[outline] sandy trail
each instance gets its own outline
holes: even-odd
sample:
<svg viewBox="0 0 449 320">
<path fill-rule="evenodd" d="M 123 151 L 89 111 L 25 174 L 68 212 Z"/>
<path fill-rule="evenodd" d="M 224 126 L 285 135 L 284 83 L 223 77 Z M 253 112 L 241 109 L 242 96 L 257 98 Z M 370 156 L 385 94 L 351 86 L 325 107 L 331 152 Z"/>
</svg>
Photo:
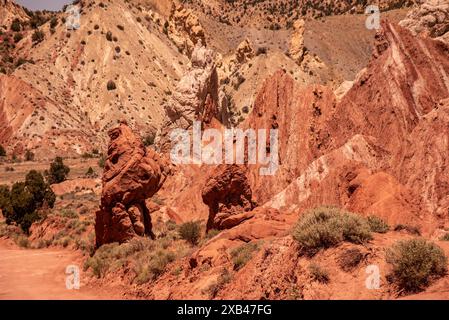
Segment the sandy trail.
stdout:
<svg viewBox="0 0 449 320">
<path fill-rule="evenodd" d="M 103 288 L 91 288 L 83 284 L 83 272 L 80 257 L 77 253 L 69 250 L 53 249 L 22 249 L 7 243 L 3 240 L 0 240 L 0 300 L 13 299 L 48 300 L 46 299 L 67 300 L 108 299 L 120 299 L 119 295 Z M 80 269 L 80 279 L 81 285 L 79 290 L 70 290 L 66 288 L 66 267 L 69 265 L 78 265 Z"/>
</svg>

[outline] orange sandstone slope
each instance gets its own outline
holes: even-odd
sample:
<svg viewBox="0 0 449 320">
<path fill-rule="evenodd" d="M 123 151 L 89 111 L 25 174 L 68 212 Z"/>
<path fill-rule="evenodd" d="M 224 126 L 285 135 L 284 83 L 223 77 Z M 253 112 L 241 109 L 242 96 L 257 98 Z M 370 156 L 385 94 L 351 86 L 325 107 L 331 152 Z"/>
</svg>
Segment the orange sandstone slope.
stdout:
<svg viewBox="0 0 449 320">
<path fill-rule="evenodd" d="M 379 37 L 382 41 L 382 52 L 377 51 L 366 71 L 362 73 L 341 101 L 337 102 L 332 92 L 325 87 L 311 87 L 295 94 L 289 75 L 278 73 L 268 81 L 256 101 L 254 111 L 247 121 L 247 127 L 266 128 L 280 128 L 280 169 L 276 176 L 260 177 L 256 168 L 249 173 L 255 195 L 259 202 L 278 207 L 295 209 L 323 203 L 357 206 L 350 201 L 352 196 L 357 196 L 359 187 L 381 172 L 386 176 L 378 181 L 385 181 L 386 185 L 397 184 L 397 198 L 411 219 L 415 211 L 426 212 L 431 216 L 447 214 L 447 174 L 444 169 L 447 165 L 448 150 L 444 147 L 447 137 L 446 112 L 444 99 L 449 98 L 449 69 L 448 46 L 441 42 L 425 38 L 413 37 L 409 31 L 393 24 L 385 23 Z M 412 200 L 398 194 L 403 193 L 411 195 Z M 372 206 L 364 206 L 367 211 Z"/>
<path fill-rule="evenodd" d="M 210 211 L 203 218 L 209 220 L 209 225 L 224 230 L 186 258 L 171 265 L 170 270 L 155 282 L 135 290 L 140 295 L 152 299 L 193 298 L 294 299 L 353 298 L 381 299 L 395 298 L 396 294 L 386 279 L 389 270 L 383 252 L 396 241 L 411 237 L 402 232 L 390 232 L 384 235 L 376 235 L 372 241 L 364 246 L 345 243 L 337 247 L 323 251 L 311 258 L 299 255 L 297 245 L 288 233 L 303 210 L 325 204 L 332 204 L 347 208 L 363 215 L 373 214 L 383 217 L 390 225 L 407 224 L 420 228 L 424 236 L 436 239 L 443 228 L 447 228 L 448 200 L 448 183 L 447 168 L 449 132 L 448 46 L 436 40 L 411 36 L 410 32 L 396 25 L 385 23 L 379 37 L 380 43 L 368 67 L 339 102 L 328 88 L 319 86 L 298 89 L 288 75 L 280 70 L 266 81 L 255 102 L 254 109 L 242 127 L 278 128 L 280 132 L 280 167 L 276 175 L 263 177 L 258 175 L 259 166 L 246 166 L 246 179 L 239 168 L 228 167 L 208 168 L 196 171 L 178 192 L 177 196 L 191 194 L 193 203 L 202 183 L 202 196 Z M 245 243 L 258 243 L 260 249 L 242 269 L 232 271 L 231 250 Z M 312 262 L 328 266 L 332 279 L 331 285 L 321 285 L 312 281 L 305 271 Z M 383 285 L 381 290 L 368 290 L 364 284 L 366 279 L 365 266 L 375 264 L 380 267 Z M 359 250 L 362 259 L 354 268 L 346 271 L 340 262 L 347 250 Z M 446 287 L 447 277 L 434 284 L 441 293 Z M 169 197 L 163 187 L 158 194 Z M 230 197 L 220 197 L 221 192 L 229 192 Z M 168 177 L 166 183 L 170 184 L 173 177 Z M 447 253 L 449 248 L 439 243 Z M 183 219 L 183 212 L 179 210 L 178 215 Z"/>
</svg>

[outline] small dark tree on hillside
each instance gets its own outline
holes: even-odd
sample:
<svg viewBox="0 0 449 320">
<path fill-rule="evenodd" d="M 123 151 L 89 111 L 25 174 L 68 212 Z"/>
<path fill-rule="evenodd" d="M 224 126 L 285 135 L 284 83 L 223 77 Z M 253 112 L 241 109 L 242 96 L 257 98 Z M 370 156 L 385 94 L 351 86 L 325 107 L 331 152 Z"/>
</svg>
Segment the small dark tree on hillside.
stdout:
<svg viewBox="0 0 449 320">
<path fill-rule="evenodd" d="M 33 43 L 39 43 L 43 41 L 45 37 L 45 35 L 42 31 L 38 30 L 36 30 L 32 35 L 32 39 Z"/>
<path fill-rule="evenodd" d="M 58 21 L 57 17 L 54 16 L 54 18 L 53 16 L 50 22 L 50 28 L 53 29 L 58 25 Z"/>
<path fill-rule="evenodd" d="M 45 174 L 47 178 L 48 183 L 51 184 L 60 183 L 66 180 L 67 178 L 68 173 L 70 172 L 70 168 L 64 165 L 63 160 L 61 157 L 56 157 L 54 161 L 51 163 L 49 171 L 45 171 Z"/>
<path fill-rule="evenodd" d="M 110 80 L 109 80 L 107 84 L 107 90 L 109 91 L 114 90 L 116 89 L 116 85 L 114 81 Z"/>
<path fill-rule="evenodd" d="M 6 156 L 6 151 L 2 145 L 0 145 L 0 157 Z"/>
</svg>

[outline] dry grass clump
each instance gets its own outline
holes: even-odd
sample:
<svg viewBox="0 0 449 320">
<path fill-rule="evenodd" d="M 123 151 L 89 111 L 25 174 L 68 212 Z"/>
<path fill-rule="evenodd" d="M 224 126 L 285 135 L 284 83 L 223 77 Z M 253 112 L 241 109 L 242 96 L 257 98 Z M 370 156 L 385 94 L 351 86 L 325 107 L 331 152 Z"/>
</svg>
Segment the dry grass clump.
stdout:
<svg viewBox="0 0 449 320">
<path fill-rule="evenodd" d="M 442 249 L 432 242 L 417 238 L 415 239 L 400 241 L 393 245 L 386 253 L 386 261 L 392 265 L 392 272 L 389 277 L 399 288 L 405 292 L 414 292 L 424 289 L 434 279 L 444 276 L 447 271 L 447 258 Z"/>
<path fill-rule="evenodd" d="M 327 248 L 335 246 L 344 241 L 360 244 L 364 243 L 372 239 L 371 230 L 370 226 L 366 219 L 353 213 L 347 212 L 335 207 L 319 207 L 304 214 L 299 220 L 293 231 L 293 237 L 300 245 L 302 250 L 310 254 L 314 254 L 321 249 Z"/>
</svg>

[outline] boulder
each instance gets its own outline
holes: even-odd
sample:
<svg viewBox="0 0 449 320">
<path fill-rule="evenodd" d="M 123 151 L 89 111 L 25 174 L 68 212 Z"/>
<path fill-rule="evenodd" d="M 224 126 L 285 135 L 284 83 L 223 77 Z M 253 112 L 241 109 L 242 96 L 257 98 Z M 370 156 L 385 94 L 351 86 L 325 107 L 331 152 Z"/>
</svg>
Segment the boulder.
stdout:
<svg viewBox="0 0 449 320">
<path fill-rule="evenodd" d="M 216 168 L 208 180 L 202 191 L 202 197 L 203 201 L 209 208 L 209 216 L 207 224 L 207 230 L 214 229 L 222 230 L 231 228 L 252 217 L 253 216 L 250 212 L 256 205 L 252 198 L 252 192 L 246 176 L 244 167 L 237 165 L 223 165 Z"/>
<path fill-rule="evenodd" d="M 116 242 L 125 242 L 136 236 L 152 236 L 152 230 L 150 212 L 146 205 L 145 200 L 153 196 L 160 188 L 169 172 L 169 164 L 153 150 L 145 148 L 139 136 L 133 133 L 126 123 L 122 122 L 119 126 L 109 132 L 110 142 L 102 182 L 101 208 L 96 214 L 96 243 L 97 247 L 107 243 Z"/>
</svg>

